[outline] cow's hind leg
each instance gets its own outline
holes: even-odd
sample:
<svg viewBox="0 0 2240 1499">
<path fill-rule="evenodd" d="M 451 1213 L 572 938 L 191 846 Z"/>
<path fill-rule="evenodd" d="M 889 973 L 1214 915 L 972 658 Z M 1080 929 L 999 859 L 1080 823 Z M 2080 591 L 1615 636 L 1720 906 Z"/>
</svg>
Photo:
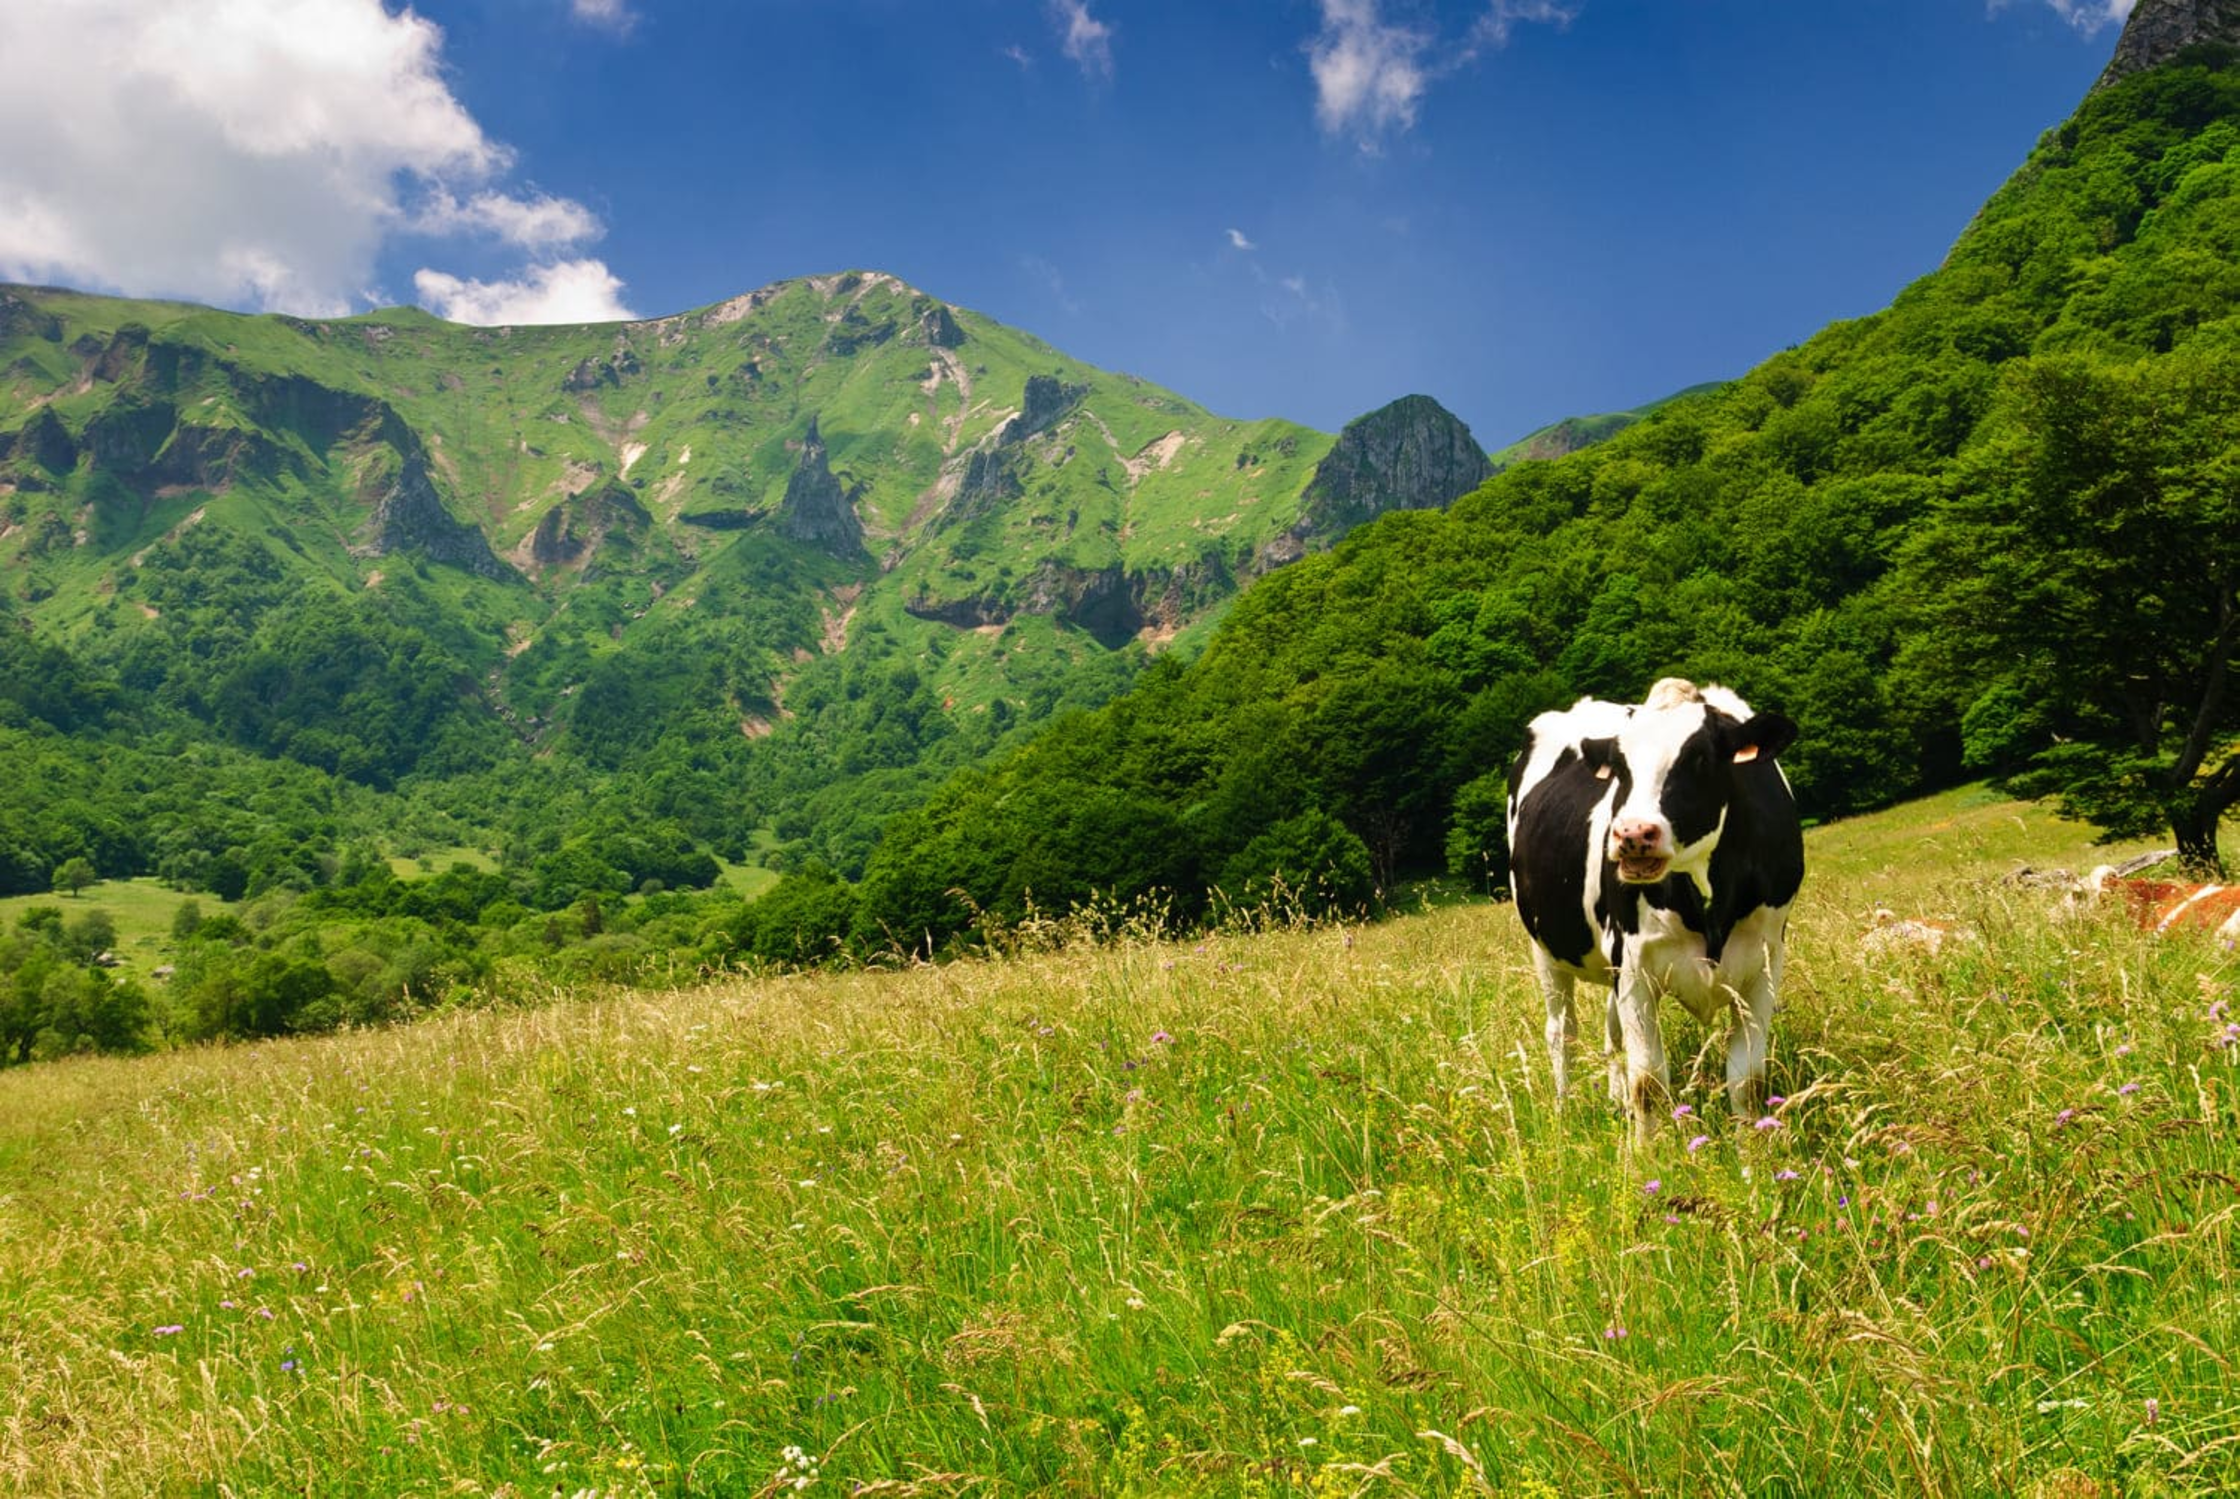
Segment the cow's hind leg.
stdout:
<svg viewBox="0 0 2240 1499">
<path fill-rule="evenodd" d="M 1535 959 L 1538 978 L 1546 1005 L 1545 1037 L 1550 1059 L 1556 1097 L 1559 1104 L 1569 1095 L 1569 1050 L 1577 1032 L 1573 1005 L 1574 975 L 1560 966 L 1545 952 L 1535 951 Z"/>
</svg>

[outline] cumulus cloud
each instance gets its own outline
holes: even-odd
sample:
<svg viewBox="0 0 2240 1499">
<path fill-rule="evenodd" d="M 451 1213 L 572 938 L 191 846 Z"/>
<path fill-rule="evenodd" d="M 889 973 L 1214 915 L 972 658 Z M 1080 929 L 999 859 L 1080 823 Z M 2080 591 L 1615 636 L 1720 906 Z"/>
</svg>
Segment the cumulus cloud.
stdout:
<svg viewBox="0 0 2240 1499">
<path fill-rule="evenodd" d="M 1432 33 L 1383 20 L 1377 0 L 1322 0 L 1322 28 L 1308 46 L 1310 69 L 1315 83 L 1317 116 L 1324 129 L 1333 133 L 1350 131 L 1367 136 L 1412 126 L 1427 80 L 1422 58 L 1434 39 Z"/>
<path fill-rule="evenodd" d="M 1232 227 L 1225 231 L 1228 239 L 1233 248 L 1242 251 L 1252 251 L 1258 247 L 1240 230 Z"/>
<path fill-rule="evenodd" d="M 1110 80 L 1115 72 L 1111 42 L 1115 29 L 1091 15 L 1087 0 L 1050 0 L 1049 13 L 1058 31 L 1062 53 L 1078 65 L 1085 76 L 1093 80 Z"/>
<path fill-rule="evenodd" d="M 0 55 L 9 58 L 9 86 L 0 92 L 0 157 L 0 276 L 323 316 L 348 312 L 363 297 L 383 245 L 399 232 L 486 237 L 535 254 L 594 239 L 600 229 L 591 211 L 568 199 L 508 191 L 513 153 L 486 135 L 443 78 L 441 29 L 408 10 L 392 15 L 379 0 L 74 0 L 72 4 L 0 4 Z"/>
<path fill-rule="evenodd" d="M 623 284 L 597 259 L 581 259 L 531 267 L 518 279 L 489 282 L 461 278 L 427 268 L 415 273 L 415 287 L 423 303 L 446 320 L 482 325 L 508 325 L 624 321 L 635 316 L 620 299 Z"/>
</svg>

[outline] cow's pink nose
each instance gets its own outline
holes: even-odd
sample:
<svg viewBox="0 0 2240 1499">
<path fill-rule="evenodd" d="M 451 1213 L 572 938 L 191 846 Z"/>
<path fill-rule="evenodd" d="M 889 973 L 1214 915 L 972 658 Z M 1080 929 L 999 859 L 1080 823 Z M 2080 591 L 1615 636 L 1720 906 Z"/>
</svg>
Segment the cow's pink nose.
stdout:
<svg viewBox="0 0 2240 1499">
<path fill-rule="evenodd" d="M 1616 824 L 1612 829 L 1619 854 L 1628 857 L 1650 856 L 1661 852 L 1662 830 L 1660 825 L 1652 821 L 1636 820 Z"/>
</svg>

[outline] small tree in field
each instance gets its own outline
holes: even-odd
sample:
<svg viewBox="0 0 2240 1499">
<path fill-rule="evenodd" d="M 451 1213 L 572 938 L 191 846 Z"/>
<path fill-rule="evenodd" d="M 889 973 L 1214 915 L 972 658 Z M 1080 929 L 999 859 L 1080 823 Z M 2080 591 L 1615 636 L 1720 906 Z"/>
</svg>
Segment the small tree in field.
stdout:
<svg viewBox="0 0 2240 1499">
<path fill-rule="evenodd" d="M 52 889 L 76 897 L 84 888 L 98 882 L 98 872 L 89 860 L 82 856 L 74 856 L 58 866 L 52 875 Z"/>
</svg>

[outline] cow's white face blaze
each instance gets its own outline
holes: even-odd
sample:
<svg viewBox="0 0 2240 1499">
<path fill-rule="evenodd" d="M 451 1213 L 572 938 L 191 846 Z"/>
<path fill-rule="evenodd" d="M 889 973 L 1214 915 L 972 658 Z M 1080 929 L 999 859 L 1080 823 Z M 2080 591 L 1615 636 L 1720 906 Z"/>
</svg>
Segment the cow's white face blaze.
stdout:
<svg viewBox="0 0 2240 1499">
<path fill-rule="evenodd" d="M 1723 695 L 1740 714 L 1725 711 L 1727 703 L 1690 702 L 1638 709 L 1615 736 L 1590 742 L 1584 749 L 1589 761 L 1618 784 L 1603 855 L 1626 884 L 1653 884 L 1678 871 L 1705 885 L 1709 863 L 1725 829 L 1734 765 L 1781 752 L 1794 736 L 1794 727 L 1777 715 L 1753 717 L 1739 698 Z"/>
<path fill-rule="evenodd" d="M 1706 732 L 1708 711 L 1700 702 L 1638 711 L 1608 744 L 1603 761 L 1618 787 L 1604 853 L 1625 883 L 1655 884 L 1677 868 L 1690 871 L 1702 869 L 1716 846 L 1724 811 L 1723 776 L 1714 762 L 1712 736 Z"/>
</svg>

